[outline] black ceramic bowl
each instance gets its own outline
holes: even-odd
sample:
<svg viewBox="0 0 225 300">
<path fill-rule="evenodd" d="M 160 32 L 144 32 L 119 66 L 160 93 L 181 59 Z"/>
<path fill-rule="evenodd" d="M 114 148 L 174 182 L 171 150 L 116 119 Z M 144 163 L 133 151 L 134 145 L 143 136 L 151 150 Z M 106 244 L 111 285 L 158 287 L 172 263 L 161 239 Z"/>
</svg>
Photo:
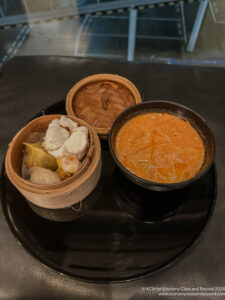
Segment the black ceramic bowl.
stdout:
<svg viewBox="0 0 225 300">
<path fill-rule="evenodd" d="M 190 109 L 177 103 L 165 101 L 149 101 L 132 106 L 127 109 L 120 114 L 114 122 L 111 129 L 109 137 L 109 144 L 110 150 L 114 160 L 119 168 L 123 173 L 126 176 L 132 181 L 137 184 L 148 189 L 158 191 L 166 191 L 179 189 L 187 186 L 196 181 L 208 171 L 212 164 L 214 159 L 215 149 L 215 144 L 214 137 L 210 129 L 205 121 L 196 113 Z M 132 173 L 121 164 L 117 158 L 115 151 L 115 139 L 120 128 L 130 119 L 138 115 L 143 114 L 148 112 L 166 112 L 175 115 L 181 119 L 188 120 L 191 125 L 196 129 L 203 141 L 205 149 L 205 158 L 202 166 L 200 170 L 196 176 L 192 179 L 181 182 L 175 183 L 158 183 L 146 180 L 137 176 Z"/>
</svg>

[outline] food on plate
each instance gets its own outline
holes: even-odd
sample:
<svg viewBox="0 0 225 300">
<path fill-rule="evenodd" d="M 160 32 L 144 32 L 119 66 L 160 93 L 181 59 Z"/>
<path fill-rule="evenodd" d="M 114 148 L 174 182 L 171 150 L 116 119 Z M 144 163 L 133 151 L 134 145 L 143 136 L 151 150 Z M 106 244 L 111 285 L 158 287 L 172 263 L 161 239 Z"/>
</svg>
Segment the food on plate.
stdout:
<svg viewBox="0 0 225 300">
<path fill-rule="evenodd" d="M 40 167 L 49 169 L 53 170 L 57 168 L 57 163 L 56 159 L 45 150 L 40 141 L 35 143 L 22 143 L 25 145 L 26 149 L 26 164 L 28 168 L 35 167 Z"/>
<path fill-rule="evenodd" d="M 49 125 L 45 135 L 43 145 L 47 151 L 53 151 L 58 149 L 63 146 L 64 142 L 70 137 L 72 131 L 78 128 L 78 124 L 69 119 L 64 116 L 63 115 L 60 119 L 56 119 L 52 121 Z"/>
<path fill-rule="evenodd" d="M 82 126 L 81 126 L 74 130 L 73 131 L 69 138 L 65 141 L 64 145 L 65 147 L 65 151 L 71 155 L 74 155 L 77 159 L 81 160 L 83 158 L 87 151 L 88 145 L 89 147 L 88 138 L 88 130 L 86 127 Z"/>
<path fill-rule="evenodd" d="M 81 166 L 81 162 L 74 156 L 64 156 L 57 158 L 57 162 L 58 166 L 57 171 L 61 179 L 63 180 L 70 177 L 71 175 L 75 173 L 79 170 Z"/>
<path fill-rule="evenodd" d="M 22 173 L 24 178 L 29 180 L 33 183 L 42 184 L 52 184 L 57 183 L 70 177 L 80 169 L 82 165 L 82 160 L 85 156 L 88 150 L 89 144 L 89 136 L 88 129 L 83 126 L 78 126 L 78 124 L 65 116 L 63 116 L 59 119 L 54 119 L 49 125 L 44 136 L 40 141 L 33 143 L 24 142 L 25 147 L 25 151 L 22 168 Z"/>
<path fill-rule="evenodd" d="M 39 167 L 32 167 L 28 169 L 30 170 L 29 171 L 30 179 L 29 177 L 30 182 L 37 184 L 53 184 L 58 183 L 61 181 L 59 175 L 51 170 L 45 168 Z"/>
<path fill-rule="evenodd" d="M 81 88 L 76 94 L 74 98 L 73 105 L 73 110 L 76 116 L 86 121 L 94 127 L 105 128 L 111 127 L 112 124 L 116 117 L 125 109 L 130 106 L 136 104 L 135 99 L 133 95 L 129 89 L 120 83 L 108 80 L 95 81 L 97 82 L 90 83 Z"/>
<path fill-rule="evenodd" d="M 185 181 L 194 177 L 200 170 L 204 162 L 205 150 L 203 142 L 200 136 L 187 120 L 183 120 L 173 114 L 154 112 L 139 115 L 127 121 L 120 129 L 116 137 L 115 146 L 115 152 L 118 159 L 122 165 L 135 175 L 147 180 L 159 183 L 173 183 Z"/>
</svg>

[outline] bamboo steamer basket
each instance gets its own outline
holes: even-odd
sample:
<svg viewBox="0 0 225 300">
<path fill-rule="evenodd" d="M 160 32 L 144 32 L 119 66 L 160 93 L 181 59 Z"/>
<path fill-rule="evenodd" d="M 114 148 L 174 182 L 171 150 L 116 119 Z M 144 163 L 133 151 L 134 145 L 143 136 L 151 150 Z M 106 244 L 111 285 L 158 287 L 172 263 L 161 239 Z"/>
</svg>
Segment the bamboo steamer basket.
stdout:
<svg viewBox="0 0 225 300">
<path fill-rule="evenodd" d="M 78 117 L 75 112 L 73 107 L 76 95 L 81 89 L 89 84 L 102 81 L 108 81 L 117 83 L 125 87 L 129 90 L 132 95 L 134 99 L 134 104 L 140 103 L 141 102 L 141 98 L 140 94 L 138 90 L 132 82 L 125 78 L 124 77 L 112 74 L 97 74 L 95 75 L 89 76 L 81 80 L 74 85 L 71 89 L 67 95 L 66 102 L 66 108 L 67 114 L 76 117 Z M 95 124 L 88 123 L 92 126 L 93 126 L 96 131 L 102 139 L 108 139 L 108 135 L 110 130 L 111 130 L 111 126 L 101 127 L 97 127 L 93 125 Z M 83 119 L 87 122 L 86 118 L 82 117 L 82 119 Z M 127 105 L 124 109 L 124 110 L 129 107 Z M 106 118 L 107 120 L 107 115 Z"/>
<path fill-rule="evenodd" d="M 30 141 L 29 138 L 33 132 L 45 133 L 49 124 L 54 119 L 59 119 L 62 115 L 47 115 L 35 119 L 30 122 L 17 133 L 9 145 L 5 161 L 6 172 L 9 178 L 12 183 L 32 205 L 38 207 L 52 210 L 65 209 L 77 204 L 87 197 L 95 188 L 99 180 L 101 172 L 101 151 L 99 139 L 93 128 L 83 120 L 70 116 L 66 116 L 79 124 L 77 125 L 87 127 L 89 132 L 89 148 L 87 153 L 82 162 L 82 166 L 78 172 L 68 179 L 56 184 L 42 185 L 32 183 L 22 178 L 21 173 L 22 162 L 24 151 L 24 147 L 23 142 Z"/>
</svg>

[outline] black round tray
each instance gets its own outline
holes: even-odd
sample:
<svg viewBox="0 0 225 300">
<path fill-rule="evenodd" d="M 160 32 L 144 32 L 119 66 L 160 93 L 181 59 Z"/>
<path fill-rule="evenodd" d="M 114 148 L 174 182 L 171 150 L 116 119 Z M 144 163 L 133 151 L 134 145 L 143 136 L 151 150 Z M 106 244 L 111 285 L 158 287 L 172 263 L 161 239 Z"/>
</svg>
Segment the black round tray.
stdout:
<svg viewBox="0 0 225 300">
<path fill-rule="evenodd" d="M 82 217 L 70 222 L 59 222 L 51 221 L 41 217 L 34 213 L 24 198 L 9 181 L 3 167 L 1 175 L 1 200 L 4 214 L 9 225 L 18 240 L 25 249 L 42 263 L 61 273 L 86 281 L 97 282 L 120 282 L 135 279 L 152 274 L 172 264 L 196 242 L 212 214 L 216 199 L 216 172 L 214 166 L 200 179 L 187 188 L 181 190 L 168 192 L 156 192 L 144 189 L 129 181 L 117 168 L 110 154 L 107 142 L 103 141 L 102 148 L 103 170 L 97 189 L 95 206 L 90 208 Z M 65 114 L 65 102 L 61 101 L 38 114 L 34 117 L 44 114 Z"/>
</svg>

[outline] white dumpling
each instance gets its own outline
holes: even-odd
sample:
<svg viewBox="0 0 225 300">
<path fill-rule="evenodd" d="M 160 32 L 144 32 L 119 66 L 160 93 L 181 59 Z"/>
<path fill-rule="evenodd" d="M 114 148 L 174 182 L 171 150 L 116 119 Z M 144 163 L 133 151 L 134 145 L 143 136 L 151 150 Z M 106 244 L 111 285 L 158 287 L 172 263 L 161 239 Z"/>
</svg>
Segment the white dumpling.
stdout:
<svg viewBox="0 0 225 300">
<path fill-rule="evenodd" d="M 72 155 L 74 155 L 77 159 L 81 160 L 83 158 L 87 151 L 89 145 L 88 138 L 88 129 L 85 127 L 81 126 L 76 130 L 74 130 L 70 137 L 64 143 L 66 151 Z"/>
<path fill-rule="evenodd" d="M 48 150 L 48 154 L 49 153 L 56 158 L 63 156 L 65 156 L 69 155 L 68 151 L 66 149 L 64 143 L 59 149 L 53 150 Z"/>
<path fill-rule="evenodd" d="M 51 171 L 51 170 L 39 167 L 31 167 L 29 170 L 30 178 L 30 182 L 37 184 L 55 184 L 61 182 L 59 175 L 55 172 Z"/>
<path fill-rule="evenodd" d="M 60 126 L 68 128 L 72 133 L 72 130 L 74 130 L 78 128 L 78 124 L 65 116 L 61 116 L 60 121 L 59 119 Z"/>
<path fill-rule="evenodd" d="M 65 156 L 60 158 L 61 164 L 61 166 L 64 172 L 67 172 L 73 174 L 77 172 L 79 170 L 81 166 L 81 162 L 75 157 L 71 156 Z"/>
<path fill-rule="evenodd" d="M 45 135 L 43 144 L 44 148 L 48 151 L 56 150 L 60 148 L 64 143 L 69 136 L 70 136 L 70 132 L 66 129 L 61 127 L 60 125 L 60 121 L 58 119 L 54 119 L 49 125 Z"/>
<path fill-rule="evenodd" d="M 84 126 L 81 126 L 77 128 L 77 130 L 82 132 L 88 136 L 88 128 Z"/>
</svg>

